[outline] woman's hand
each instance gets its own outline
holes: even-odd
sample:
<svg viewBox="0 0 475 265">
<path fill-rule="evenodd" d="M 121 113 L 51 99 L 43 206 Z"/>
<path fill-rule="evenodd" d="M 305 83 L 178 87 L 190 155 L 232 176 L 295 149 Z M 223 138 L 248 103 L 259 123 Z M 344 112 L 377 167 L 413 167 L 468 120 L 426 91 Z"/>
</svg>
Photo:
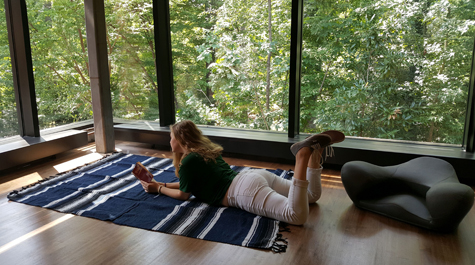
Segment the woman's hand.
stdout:
<svg viewBox="0 0 475 265">
<path fill-rule="evenodd" d="M 159 188 L 160 186 L 164 186 L 164 183 L 158 182 L 150 182 L 150 183 L 140 180 L 141 184 L 145 191 L 145 192 L 150 193 L 158 193 Z"/>
<path fill-rule="evenodd" d="M 146 193 L 159 193 L 170 197 L 181 200 L 186 200 L 190 197 L 191 193 L 186 193 L 180 190 L 179 189 L 179 184 L 178 182 L 174 183 L 168 183 L 167 187 L 165 187 L 165 183 L 157 182 L 152 182 L 148 183 L 144 181 L 140 181 Z M 168 186 L 173 186 L 169 188 Z"/>
</svg>

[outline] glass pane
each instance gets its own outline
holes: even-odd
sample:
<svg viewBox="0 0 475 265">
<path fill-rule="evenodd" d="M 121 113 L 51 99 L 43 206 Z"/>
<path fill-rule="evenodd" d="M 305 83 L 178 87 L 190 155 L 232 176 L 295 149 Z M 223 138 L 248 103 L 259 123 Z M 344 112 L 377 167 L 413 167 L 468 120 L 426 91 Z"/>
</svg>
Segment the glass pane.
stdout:
<svg viewBox="0 0 475 265">
<path fill-rule="evenodd" d="M 48 128 L 92 118 L 91 94 L 90 89 L 88 67 L 88 61 L 83 1 L 72 1 L 68 0 L 50 1 L 26 0 L 28 16 L 35 83 L 40 129 Z"/>
<path fill-rule="evenodd" d="M 153 18 L 153 8 L 151 0 L 110 0 L 105 2 L 105 11 L 107 28 L 108 34 L 107 39 L 111 76 L 110 74 L 113 111 L 114 118 L 138 120 L 158 120 L 158 96 L 156 70 Z"/>
<path fill-rule="evenodd" d="M 317 132 L 328 129 L 339 129 L 352 136 L 454 144 L 461 144 L 462 140 L 475 31 L 475 2 L 468 0 L 453 1 L 439 0 L 394 0 L 346 1 L 306 0 L 303 35 L 301 132 Z"/>
<path fill-rule="evenodd" d="M 170 9 L 174 74 L 177 120 L 188 119 L 200 124 L 242 128 L 287 131 L 290 40 L 291 0 L 269 1 L 239 0 L 232 1 L 206 0 L 170 0 Z"/>
<path fill-rule="evenodd" d="M 18 135 L 18 122 L 16 108 L 16 102 L 14 92 L 11 60 L 10 55 L 8 35 L 5 11 L 4 8 L 4 1 L 0 1 L 0 138 Z"/>
</svg>

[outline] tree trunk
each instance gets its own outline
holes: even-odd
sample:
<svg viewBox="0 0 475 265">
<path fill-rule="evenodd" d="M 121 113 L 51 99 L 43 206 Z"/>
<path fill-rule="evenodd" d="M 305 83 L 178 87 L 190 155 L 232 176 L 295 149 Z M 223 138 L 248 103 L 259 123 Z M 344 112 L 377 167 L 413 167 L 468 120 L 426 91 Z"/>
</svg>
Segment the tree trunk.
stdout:
<svg viewBox="0 0 475 265">
<path fill-rule="evenodd" d="M 211 52 L 212 56 L 211 62 L 207 63 L 206 64 L 206 69 L 208 69 L 205 79 L 206 83 L 206 91 L 205 95 L 210 103 L 210 106 L 215 103 L 215 99 L 214 101 L 213 94 L 214 94 L 210 84 L 211 82 L 211 72 L 208 68 L 211 64 L 216 62 L 216 56 L 215 58 L 216 51 L 215 47 L 214 49 L 213 47 Z M 207 13 L 208 21 L 211 21 L 216 19 L 215 17 L 213 18 L 210 16 L 216 16 L 216 12 L 212 12 L 213 8 L 218 4 L 214 1 L 210 1 L 205 3 L 205 8 L 208 12 Z"/>
<path fill-rule="evenodd" d="M 271 0 L 268 0 L 268 36 L 269 47 L 267 59 L 267 76 L 266 97 L 266 110 L 269 111 L 270 109 L 269 103 L 270 99 L 270 85 L 271 57 L 271 53 L 272 33 L 272 17 Z"/>
<path fill-rule="evenodd" d="M 211 77 L 210 79 L 211 72 L 209 69 L 206 75 L 206 85 L 207 83 L 206 90 L 206 97 L 207 95 L 209 102 L 210 100 L 210 104 L 214 104 L 215 102 L 213 98 L 213 94 L 214 94 L 211 88 L 210 81 L 211 83 Z M 206 68 L 207 70 L 210 64 L 215 62 L 216 61 L 215 54 L 215 50 L 213 47 L 212 52 L 212 60 L 210 63 L 206 63 Z"/>
</svg>

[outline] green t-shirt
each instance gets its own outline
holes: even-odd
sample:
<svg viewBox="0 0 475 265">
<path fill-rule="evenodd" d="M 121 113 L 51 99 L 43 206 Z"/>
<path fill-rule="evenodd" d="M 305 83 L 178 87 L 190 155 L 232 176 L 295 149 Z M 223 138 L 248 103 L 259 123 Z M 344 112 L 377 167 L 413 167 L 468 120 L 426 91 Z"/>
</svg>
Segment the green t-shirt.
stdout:
<svg viewBox="0 0 475 265">
<path fill-rule="evenodd" d="M 190 153 L 181 161 L 181 165 L 179 170 L 180 182 L 180 190 L 184 192 L 193 194 L 194 196 L 202 201 L 211 205 L 220 205 L 232 181 L 237 174 L 237 172 L 233 171 L 227 163 L 223 159 L 221 155 L 216 158 L 216 162 L 211 160 L 207 162 L 197 153 Z"/>
</svg>

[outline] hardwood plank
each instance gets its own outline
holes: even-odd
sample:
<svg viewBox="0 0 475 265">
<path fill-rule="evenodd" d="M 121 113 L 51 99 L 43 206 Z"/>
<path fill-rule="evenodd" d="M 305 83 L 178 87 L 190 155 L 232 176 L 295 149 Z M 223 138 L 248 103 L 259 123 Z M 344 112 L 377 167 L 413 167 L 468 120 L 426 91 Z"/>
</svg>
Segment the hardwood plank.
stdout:
<svg viewBox="0 0 475 265">
<path fill-rule="evenodd" d="M 0 259 L 2 264 L 175 264 L 183 263 L 202 264 L 399 264 L 475 264 L 475 258 L 475 209 L 472 209 L 454 233 L 436 233 L 356 208 L 345 192 L 338 170 L 324 169 L 322 176 L 323 191 L 322 197 L 317 203 L 310 206 L 309 220 L 302 226 L 290 226 L 291 232 L 282 233 L 290 241 L 286 253 L 276 254 L 266 251 L 178 236 L 118 225 L 89 218 L 75 216 L 71 217 L 54 211 L 7 201 L 6 193 L 18 187 L 31 184 L 39 178 L 45 178 L 82 163 L 87 160 L 81 159 L 94 153 L 94 143 L 81 148 L 60 154 L 52 161 L 26 168 L 1 176 L 0 181 Z M 161 157 L 171 157 L 171 152 L 152 149 L 150 145 L 127 142 L 117 142 L 116 147 L 124 152 Z M 224 158 L 229 163 L 242 166 L 291 169 L 293 165 L 229 158 Z M 5 249 L 4 247 L 20 238 L 24 241 Z M 46 229 L 28 238 L 24 237 L 45 228 Z"/>
</svg>

